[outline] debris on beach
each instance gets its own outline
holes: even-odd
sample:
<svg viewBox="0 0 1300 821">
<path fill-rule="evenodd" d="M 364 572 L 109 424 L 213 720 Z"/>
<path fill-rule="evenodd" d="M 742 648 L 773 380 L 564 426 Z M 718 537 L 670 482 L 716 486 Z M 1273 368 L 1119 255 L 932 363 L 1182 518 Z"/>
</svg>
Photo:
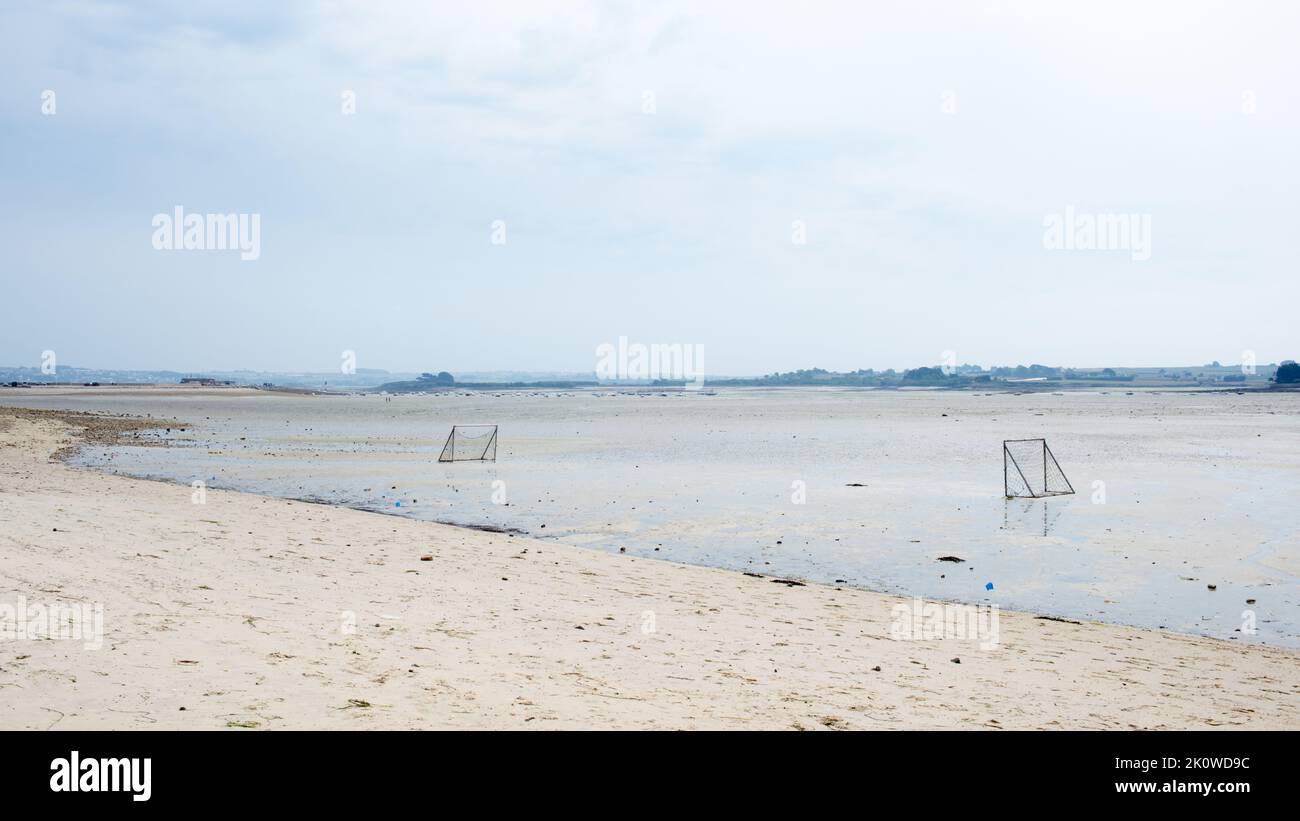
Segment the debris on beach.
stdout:
<svg viewBox="0 0 1300 821">
<path fill-rule="evenodd" d="M 946 555 L 938 558 L 937 560 L 943 562 L 964 563 L 966 560 L 962 558 L 950 555 Z"/>
<path fill-rule="evenodd" d="M 798 586 L 805 586 L 804 582 L 791 579 L 783 579 L 775 578 L 771 580 L 774 583 L 784 584 L 791 587 Z"/>
<path fill-rule="evenodd" d="M 1078 625 L 1082 622 L 1054 616 L 1044 615 L 1034 617 L 1039 620 L 1045 620 Z"/>
</svg>

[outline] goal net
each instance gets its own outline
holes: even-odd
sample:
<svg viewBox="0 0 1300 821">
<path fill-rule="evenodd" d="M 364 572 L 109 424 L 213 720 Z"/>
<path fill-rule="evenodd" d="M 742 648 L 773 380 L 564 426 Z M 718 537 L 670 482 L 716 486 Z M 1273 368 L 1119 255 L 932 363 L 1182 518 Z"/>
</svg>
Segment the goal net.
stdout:
<svg viewBox="0 0 1300 821">
<path fill-rule="evenodd" d="M 497 425 L 454 425 L 437 461 L 441 462 L 472 461 L 495 461 L 497 448 Z"/>
<path fill-rule="evenodd" d="M 1045 440 L 1035 439 L 1007 440 L 1003 442 L 1004 470 L 1004 491 L 1007 498 L 1037 498 L 1046 496 L 1067 495 L 1075 492 L 1056 460 Z"/>
</svg>

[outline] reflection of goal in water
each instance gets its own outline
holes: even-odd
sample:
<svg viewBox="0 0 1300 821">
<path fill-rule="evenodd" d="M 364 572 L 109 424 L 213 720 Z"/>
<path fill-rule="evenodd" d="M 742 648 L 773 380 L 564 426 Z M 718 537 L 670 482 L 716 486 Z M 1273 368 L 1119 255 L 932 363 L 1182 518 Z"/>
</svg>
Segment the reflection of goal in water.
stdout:
<svg viewBox="0 0 1300 821">
<path fill-rule="evenodd" d="M 1007 498 L 1035 498 L 1071 494 L 1075 492 L 1044 439 L 1003 440 L 1004 472 L 1004 491 Z"/>
<path fill-rule="evenodd" d="M 478 424 L 476 425 L 454 425 L 450 434 L 438 459 L 439 462 L 471 461 L 495 461 L 497 448 L 497 425 Z"/>
<path fill-rule="evenodd" d="M 1031 497 L 1021 499 L 1008 497 L 1004 502 L 1004 517 L 1002 529 L 1014 535 L 1033 535 L 1045 537 L 1050 535 L 1060 519 L 1063 508 L 1058 505 L 1036 505 Z"/>
</svg>

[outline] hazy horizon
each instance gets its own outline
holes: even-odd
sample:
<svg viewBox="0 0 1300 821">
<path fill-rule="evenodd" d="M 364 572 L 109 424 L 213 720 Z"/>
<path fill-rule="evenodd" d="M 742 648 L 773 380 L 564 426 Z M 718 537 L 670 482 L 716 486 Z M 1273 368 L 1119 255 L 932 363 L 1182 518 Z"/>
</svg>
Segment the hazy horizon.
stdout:
<svg viewBox="0 0 1300 821">
<path fill-rule="evenodd" d="M 592 371 L 597 347 L 617 340 L 702 346 L 706 374 L 754 375 L 816 367 L 837 371 L 921 367 L 954 352 L 956 363 L 1135 368 L 1297 359 L 1293 194 L 1300 180 L 1295 7 L 1173 3 L 1078 2 L 1053 7 L 1007 2 L 856 6 L 810 3 L 789 11 L 738 4 L 637 7 L 614 3 L 499 3 L 445 12 L 417 3 L 250 4 L 58 3 L 0 8 L 0 165 L 0 239 L 9 251 L 0 278 L 0 361 L 35 368 L 49 349 L 62 365 L 123 370 L 337 372 L 342 353 L 354 352 L 356 367 L 397 371 Z M 256 216 L 256 250 L 172 249 L 165 221 L 181 213 Z"/>
<path fill-rule="evenodd" d="M 151 367 L 129 368 L 57 362 L 57 370 L 74 369 L 88 371 L 120 371 L 140 373 L 177 373 L 185 375 L 225 374 L 245 372 L 255 374 L 304 374 L 328 376 L 343 375 L 337 370 L 316 370 L 301 368 L 267 370 L 244 367 L 174 368 Z M 1168 369 L 1218 367 L 1233 370 L 1239 367 L 1239 363 L 1214 360 L 1205 363 L 1173 362 L 1130 365 L 1107 363 L 1081 365 L 1026 360 L 1020 362 L 998 363 L 956 363 L 958 368 L 977 366 L 986 369 L 1042 366 L 1067 370 L 1089 371 L 1110 368 L 1126 370 Z M 535 370 L 501 366 L 477 369 L 450 368 L 435 366 L 409 370 L 373 366 L 356 368 L 356 374 L 412 375 L 445 371 L 458 376 L 462 374 L 515 374 L 535 376 L 560 375 L 585 376 L 595 374 L 595 369 L 580 369 L 552 368 Z M 707 371 L 703 374 L 712 379 L 759 378 L 776 373 L 818 369 L 840 373 L 852 373 L 860 368 L 850 368 L 840 371 L 813 365 L 807 365 L 783 371 L 766 370 L 748 373 L 730 373 Z M 898 373 L 921 367 L 943 367 L 941 361 L 860 369 L 879 372 L 894 371 Z M 40 362 L 34 364 L 0 363 L 0 371 L 21 368 L 40 370 Z M 1272 368 L 1292 359 L 1256 363 L 1255 367 L 1262 369 Z"/>
</svg>

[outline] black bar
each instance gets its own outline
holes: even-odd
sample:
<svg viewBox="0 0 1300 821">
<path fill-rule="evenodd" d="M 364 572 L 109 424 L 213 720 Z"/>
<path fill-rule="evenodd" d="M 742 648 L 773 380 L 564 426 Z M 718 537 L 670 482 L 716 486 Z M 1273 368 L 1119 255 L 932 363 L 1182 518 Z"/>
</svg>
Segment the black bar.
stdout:
<svg viewBox="0 0 1300 821">
<path fill-rule="evenodd" d="M 605 787 L 623 791 L 620 805 L 604 805 L 606 811 L 637 812 L 647 803 L 671 799 L 687 783 L 725 795 L 731 803 L 777 790 L 858 799 L 866 808 L 885 810 L 882 798 L 909 800 L 919 813 L 947 801 L 976 813 L 1027 805 L 1054 813 L 1087 805 L 1154 810 L 1195 806 L 1215 812 L 1238 812 L 1248 806 L 1284 807 L 1292 795 L 1293 734 L 1261 732 L 917 732 L 893 733 L 627 733 L 173 732 L 101 732 L 7 733 L 0 737 L 0 778 L 10 798 L 52 808 L 167 809 L 277 808 L 410 806 L 448 810 L 466 801 L 493 806 L 498 793 L 537 796 L 539 808 L 556 799 L 575 804 Z M 149 759 L 149 800 L 137 802 L 129 789 L 114 792 L 52 791 L 50 781 L 70 765 L 74 749 L 81 767 L 115 758 Z M 1208 795 L 1167 785 L 1211 784 Z"/>
</svg>

